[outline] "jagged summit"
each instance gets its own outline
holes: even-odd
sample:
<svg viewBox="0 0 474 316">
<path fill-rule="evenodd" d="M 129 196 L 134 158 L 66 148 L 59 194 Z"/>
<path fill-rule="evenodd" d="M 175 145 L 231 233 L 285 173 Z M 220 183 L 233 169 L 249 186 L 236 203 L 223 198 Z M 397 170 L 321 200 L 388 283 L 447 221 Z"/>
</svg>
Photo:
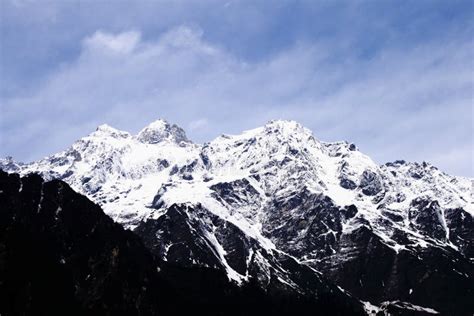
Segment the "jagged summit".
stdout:
<svg viewBox="0 0 474 316">
<path fill-rule="evenodd" d="M 23 165 L 23 163 L 14 161 L 13 157 L 9 156 L 4 157 L 6 158 L 0 158 L 0 169 L 3 170 L 7 170 L 10 172 L 19 172 L 21 169 Z"/>
<path fill-rule="evenodd" d="M 162 119 L 154 121 L 142 129 L 134 138 L 140 142 L 146 144 L 157 144 L 163 142 L 167 142 L 181 144 L 192 143 L 187 137 L 185 132 L 182 128 L 175 124 L 171 124 Z M 119 130 L 107 124 L 103 124 L 98 126 L 94 132 L 90 136 L 102 138 L 102 137 L 125 138 L 129 138 L 133 136 L 128 132 Z"/>
<path fill-rule="evenodd" d="M 91 135 L 92 136 L 96 136 L 101 137 L 105 136 L 106 137 L 117 137 L 124 138 L 132 136 L 128 132 L 119 130 L 107 124 L 100 124 L 96 129 Z"/>
<path fill-rule="evenodd" d="M 99 125 L 96 129 L 97 132 L 111 132 L 118 131 L 118 130 L 107 124 L 103 124 Z"/>
<path fill-rule="evenodd" d="M 271 120 L 267 122 L 264 126 L 265 129 L 269 130 L 271 129 L 281 131 L 292 131 L 290 130 L 297 131 L 307 132 L 311 133 L 311 131 L 306 128 L 299 123 L 293 120 L 277 119 L 275 120 Z"/>
<path fill-rule="evenodd" d="M 139 141 L 143 143 L 154 144 L 164 141 L 169 141 L 177 143 L 190 143 L 190 141 L 187 137 L 185 131 L 180 127 L 175 124 L 170 124 L 166 121 L 162 119 L 158 119 L 147 126 L 140 131 L 136 136 Z"/>
<path fill-rule="evenodd" d="M 454 307 L 458 294 L 450 288 L 436 296 L 425 295 L 429 283 L 444 286 L 444 276 L 461 288 L 472 281 L 470 258 L 474 257 L 473 226 L 472 182 L 468 179 L 451 176 L 426 163 L 409 163 L 398 161 L 380 166 L 349 142 L 322 142 L 316 139 L 311 131 L 295 121 L 276 120 L 238 135 L 221 136 L 203 145 L 190 143 L 182 129 L 163 120 L 156 120 L 134 136 L 102 124 L 91 136 L 82 138 L 65 151 L 29 164 L 21 165 L 9 160 L 0 160 L 0 169 L 21 174 L 39 173 L 48 179 L 61 179 L 102 206 L 106 214 L 130 229 L 141 230 L 158 256 L 164 260 L 207 266 L 218 266 L 235 282 L 245 282 L 253 272 L 266 284 L 275 278 L 290 286 L 297 280 L 285 271 L 275 253 L 285 253 L 315 269 L 321 269 L 342 286 L 363 300 L 379 304 L 386 300 L 403 300 L 424 306 L 443 307 L 439 302 L 440 295 L 449 296 Z M 426 284 L 405 284 L 405 276 L 393 275 L 393 271 L 405 271 L 412 266 L 421 273 L 408 280 L 421 280 L 430 275 Z M 446 269 L 432 262 L 431 256 L 445 258 L 444 253 L 451 257 L 453 266 Z M 435 271 L 444 272 L 440 280 Z M 172 205 L 187 206 L 179 210 Z"/>
<path fill-rule="evenodd" d="M 305 147 L 316 147 L 321 151 L 321 144 L 313 135 L 312 131 L 305 127 L 295 121 L 287 120 L 271 120 L 263 126 L 244 131 L 240 134 L 234 135 L 230 135 L 224 134 L 207 144 L 206 147 L 213 147 L 225 156 L 234 157 L 240 156 L 242 154 L 249 157 L 254 153 L 254 159 L 258 157 L 265 160 L 277 152 L 293 151 L 297 148 L 301 150 Z M 241 153 L 241 145 L 249 149 Z M 236 150 L 236 156 L 232 152 Z M 256 164 L 260 161 L 254 161 Z"/>
<path fill-rule="evenodd" d="M 272 120 L 266 123 L 263 127 L 254 129 L 243 133 L 260 133 L 265 135 L 269 135 L 276 134 L 280 137 L 286 138 L 299 137 L 314 137 L 312 131 L 305 127 L 299 123 L 293 120 L 284 120 L 281 119 L 277 120 Z"/>
</svg>

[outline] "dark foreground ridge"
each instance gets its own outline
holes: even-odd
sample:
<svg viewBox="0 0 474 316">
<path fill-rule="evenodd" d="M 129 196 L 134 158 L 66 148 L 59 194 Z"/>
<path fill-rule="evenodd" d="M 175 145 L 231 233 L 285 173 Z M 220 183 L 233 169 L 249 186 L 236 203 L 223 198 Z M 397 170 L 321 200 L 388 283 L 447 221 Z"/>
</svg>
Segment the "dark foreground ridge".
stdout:
<svg viewBox="0 0 474 316">
<path fill-rule="evenodd" d="M 230 282 L 222 271 L 201 267 L 186 267 L 161 261 L 155 258 L 136 235 L 113 222 L 100 208 L 85 197 L 75 192 L 64 182 L 57 180 L 46 182 L 38 175 L 31 175 L 21 178 L 16 174 L 10 174 L 0 171 L 0 315 L 233 315 L 362 315 L 363 311 L 360 303 L 349 296 L 336 291 L 317 290 L 315 295 L 307 296 L 277 289 L 263 290 L 251 280 L 240 287 Z M 323 289 L 332 289 L 333 285 L 327 285 Z"/>
<path fill-rule="evenodd" d="M 242 315 L 263 314 L 292 315 L 301 314 L 350 315 L 361 311 L 362 302 L 371 315 L 474 315 L 474 213 L 472 201 L 473 180 L 449 175 L 428 163 L 397 161 L 379 165 L 348 142 L 321 142 L 306 128 L 294 121 L 272 121 L 261 127 L 235 135 L 223 135 L 204 145 L 191 143 L 181 128 L 158 119 L 135 136 L 103 124 L 94 132 L 74 142 L 68 149 L 35 162 L 24 164 L 9 158 L 0 160 L 0 170 L 23 175 L 38 174 L 45 180 L 62 180 L 44 183 L 38 176 L 22 178 L 3 174 L 5 189 L 0 193 L 4 247 L 0 247 L 1 279 L 11 280 L 0 285 L 8 296 L 4 301 L 25 311 L 43 304 L 47 309 L 60 308 L 60 302 L 44 284 L 54 284 L 58 295 L 65 295 L 64 304 L 69 307 L 68 299 L 84 313 L 102 314 L 106 311 L 148 314 L 185 313 L 187 309 L 208 314 Z M 72 192 L 66 183 L 98 205 Z"/>
</svg>

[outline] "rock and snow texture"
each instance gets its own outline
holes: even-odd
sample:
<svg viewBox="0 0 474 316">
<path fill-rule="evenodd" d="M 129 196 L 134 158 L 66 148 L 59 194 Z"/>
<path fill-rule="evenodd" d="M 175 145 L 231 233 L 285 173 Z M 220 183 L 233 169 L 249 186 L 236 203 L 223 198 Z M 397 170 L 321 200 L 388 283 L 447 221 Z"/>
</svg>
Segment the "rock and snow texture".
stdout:
<svg viewBox="0 0 474 316">
<path fill-rule="evenodd" d="M 315 310 L 324 315 L 364 315 L 361 303 L 322 278 L 315 278 L 315 274 L 310 272 L 304 280 L 308 289 L 305 296 L 292 289 L 268 292 L 261 289 L 257 282 L 247 283 L 242 286 L 228 281 L 224 270 L 201 267 L 178 266 L 175 262 L 165 262 L 153 256 L 138 236 L 124 229 L 103 213 L 100 207 L 70 188 L 65 182 L 54 180 L 45 182 L 38 174 L 21 177 L 16 173 L 8 174 L 0 170 L 0 266 L 0 315 L 109 315 L 146 316 L 159 315 L 260 316 L 266 313 L 277 316 L 297 315 L 312 316 Z M 175 214 L 179 216 L 183 208 L 175 207 Z M 176 247 L 166 246 L 169 251 L 176 253 Z M 297 273 L 306 273 L 300 269 Z"/>
<path fill-rule="evenodd" d="M 134 136 L 103 124 L 93 133 L 75 142 L 69 149 L 29 164 L 16 163 L 11 159 L 0 160 L 0 169 L 23 174 L 37 172 L 47 178 L 61 179 L 102 206 L 105 212 L 118 222 L 141 233 L 164 260 L 178 260 L 186 252 L 188 263 L 223 268 L 235 282 L 245 282 L 251 276 L 261 279 L 267 285 L 272 277 L 289 287 L 305 290 L 284 266 L 289 257 L 296 264 L 321 271 L 354 295 L 373 304 L 398 300 L 429 308 L 436 305 L 436 298 L 424 299 L 426 287 L 443 282 L 443 277 L 449 277 L 468 294 L 473 294 L 474 231 L 473 224 L 472 183 L 470 179 L 451 176 L 426 163 L 413 163 L 397 161 L 380 166 L 348 142 L 321 142 L 307 129 L 294 121 L 272 121 L 264 126 L 235 135 L 223 135 L 208 143 L 201 145 L 192 143 L 178 126 L 158 119 Z M 408 280 L 403 271 L 411 266 L 418 268 L 411 276 L 422 280 Z M 436 273 L 446 258 L 449 271 L 440 276 Z M 170 231 L 176 227 L 189 230 L 181 238 Z"/>
</svg>

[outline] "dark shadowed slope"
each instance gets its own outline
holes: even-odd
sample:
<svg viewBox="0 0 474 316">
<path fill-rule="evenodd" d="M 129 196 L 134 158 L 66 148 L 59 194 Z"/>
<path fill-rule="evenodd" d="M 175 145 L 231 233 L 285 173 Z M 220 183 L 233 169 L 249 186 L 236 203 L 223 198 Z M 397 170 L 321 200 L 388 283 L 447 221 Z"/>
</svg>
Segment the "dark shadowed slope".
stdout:
<svg viewBox="0 0 474 316">
<path fill-rule="evenodd" d="M 429 163 L 408 162 L 401 160 L 379 165 L 349 142 L 321 142 L 307 129 L 294 121 L 271 121 L 264 126 L 235 135 L 223 135 L 206 144 L 194 144 L 186 138 L 183 130 L 162 120 L 157 120 L 135 135 L 102 124 L 91 134 L 76 141 L 68 149 L 32 163 L 22 164 L 9 159 L 0 159 L 0 170 L 22 174 L 39 173 L 45 179 L 60 179 L 96 203 L 116 222 L 138 234 L 150 252 L 159 260 L 182 268 L 219 270 L 226 284 L 228 278 L 243 287 L 256 286 L 274 298 L 277 292 L 311 298 L 328 293 L 330 297 L 346 297 L 345 292 L 362 301 L 372 310 L 436 313 L 451 315 L 474 315 L 474 205 L 472 199 L 472 180 L 447 174 Z M 213 297 L 213 302 L 227 302 L 214 294 L 200 297 Z"/>
<path fill-rule="evenodd" d="M 57 180 L 45 182 L 38 175 L 31 175 L 21 178 L 15 174 L 0 172 L 0 314 L 5 315 L 177 315 L 203 313 L 210 315 L 259 315 L 266 313 L 281 315 L 305 314 L 310 315 L 335 315 L 362 314 L 361 305 L 351 298 L 338 292 L 321 292 L 311 296 L 303 296 L 296 293 L 281 291 L 263 291 L 253 279 L 241 287 L 229 282 L 225 273 L 214 269 L 201 267 L 184 267 L 157 261 L 134 234 L 115 223 L 96 205 L 83 196 L 74 192 L 66 183 Z M 324 284 L 328 289 L 334 286 Z"/>
</svg>

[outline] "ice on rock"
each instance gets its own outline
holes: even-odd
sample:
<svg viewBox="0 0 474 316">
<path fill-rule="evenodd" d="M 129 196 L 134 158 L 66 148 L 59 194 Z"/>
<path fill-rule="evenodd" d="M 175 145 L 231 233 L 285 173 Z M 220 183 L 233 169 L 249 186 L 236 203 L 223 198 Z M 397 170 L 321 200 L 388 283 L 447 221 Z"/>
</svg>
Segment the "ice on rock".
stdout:
<svg viewBox="0 0 474 316">
<path fill-rule="evenodd" d="M 106 124 L 102 124 L 97 127 L 95 132 L 91 135 L 98 137 L 106 137 L 108 136 L 113 137 L 126 138 L 131 136 L 128 132 L 122 131 L 112 127 L 111 126 Z"/>
<path fill-rule="evenodd" d="M 322 142 L 315 138 L 311 131 L 294 121 L 274 120 L 261 127 L 235 135 L 222 136 L 204 145 L 193 144 L 187 137 L 183 129 L 161 119 L 146 126 L 135 137 L 106 125 L 99 126 L 95 132 L 77 141 L 67 150 L 33 163 L 22 165 L 7 159 L 0 160 L 0 168 L 21 173 L 39 172 L 47 178 L 59 178 L 69 183 L 73 188 L 102 206 L 105 212 L 115 220 L 131 229 L 147 218 L 158 218 L 174 203 L 200 204 L 220 218 L 237 226 L 265 249 L 275 249 L 280 239 L 278 232 L 287 233 L 283 230 L 289 222 L 299 226 L 297 237 L 289 243 L 294 248 L 311 233 L 308 228 L 321 230 L 318 241 L 327 243 L 327 256 L 344 251 L 335 247 L 335 237 L 370 228 L 381 241 L 397 253 L 415 247 L 452 245 L 444 209 L 463 209 L 462 216 L 472 216 L 471 180 L 448 175 L 426 163 L 419 164 L 399 161 L 381 166 L 359 151 L 355 145 L 347 142 Z M 410 217 L 412 201 L 420 197 L 437 202 L 442 211 L 436 212 L 439 220 L 432 225 L 420 224 L 416 217 Z M 316 209 L 310 213 L 300 210 L 305 198 L 329 205 L 330 212 L 318 214 Z M 275 210 L 275 202 L 285 206 L 286 222 L 268 222 Z M 326 252 L 317 250 L 300 259 L 310 262 L 318 261 Z M 402 242 L 394 236 L 394 231 L 406 233 L 408 239 Z M 350 217 L 343 212 L 347 209 L 355 210 Z M 318 219 L 329 226 L 316 225 Z M 439 221 L 442 234 L 437 235 Z"/>
<path fill-rule="evenodd" d="M 190 142 L 186 136 L 184 130 L 175 124 L 171 125 L 166 121 L 161 119 L 153 122 L 143 129 L 138 133 L 137 138 L 141 143 L 155 144 L 164 141 L 169 141 L 174 142 L 178 144 L 182 142 L 186 143 Z"/>
</svg>

